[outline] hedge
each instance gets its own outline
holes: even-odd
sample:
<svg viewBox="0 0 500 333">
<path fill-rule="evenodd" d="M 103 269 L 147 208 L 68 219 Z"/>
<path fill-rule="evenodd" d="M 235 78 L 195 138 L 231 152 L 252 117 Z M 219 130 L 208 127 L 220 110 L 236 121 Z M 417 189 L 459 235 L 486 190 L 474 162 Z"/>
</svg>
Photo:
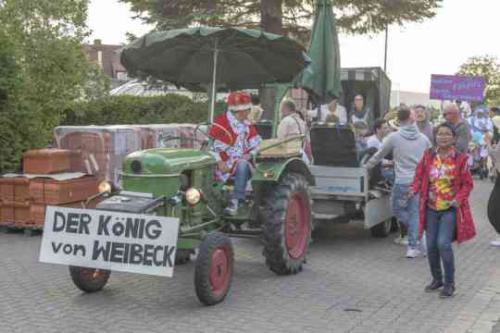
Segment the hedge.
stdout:
<svg viewBox="0 0 500 333">
<path fill-rule="evenodd" d="M 130 124 L 176 123 L 198 123 L 207 121 L 208 113 L 208 104 L 205 102 L 197 102 L 193 101 L 187 97 L 175 94 L 168 94 L 164 96 L 143 97 L 123 95 L 119 96 L 112 96 L 97 100 L 86 102 L 79 102 L 74 104 L 70 109 L 66 111 L 66 116 L 63 122 L 64 125 L 89 125 Z"/>
</svg>

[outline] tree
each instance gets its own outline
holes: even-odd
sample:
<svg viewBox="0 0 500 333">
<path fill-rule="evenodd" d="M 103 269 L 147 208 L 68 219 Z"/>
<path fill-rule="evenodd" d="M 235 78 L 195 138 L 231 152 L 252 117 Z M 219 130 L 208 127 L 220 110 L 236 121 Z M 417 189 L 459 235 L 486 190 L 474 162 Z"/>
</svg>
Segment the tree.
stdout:
<svg viewBox="0 0 500 333">
<path fill-rule="evenodd" d="M 201 24 L 226 27 L 231 26 L 254 28 L 261 28 L 266 31 L 277 33 L 285 33 L 303 40 L 308 36 L 310 22 L 313 17 L 314 0 L 182 0 L 119 0 L 131 5 L 133 11 L 146 22 L 156 24 L 159 29 L 185 27 L 191 24 Z M 350 33 L 373 33 L 381 31 L 389 24 L 396 24 L 401 25 L 407 22 L 416 22 L 433 17 L 442 0 L 334 0 L 333 4 L 339 27 L 344 31 Z"/>
<path fill-rule="evenodd" d="M 23 151 L 27 149 L 46 146 L 51 140 L 53 128 L 59 124 L 64 111 L 74 100 L 81 99 L 89 91 L 88 82 L 96 74 L 92 66 L 87 60 L 80 45 L 87 34 L 86 20 L 88 0 L 0 0 L 0 70 L 9 74 L 6 80 L 0 79 L 0 89 L 7 98 L 0 108 L 1 118 L 5 125 L 0 126 L 0 173 L 15 169 Z"/>
<path fill-rule="evenodd" d="M 486 82 L 485 97 L 484 103 L 491 105 L 500 105 L 500 63 L 496 57 L 487 55 L 485 56 L 478 56 L 469 58 L 465 63 L 461 65 L 457 74 L 475 76 L 483 76 Z"/>
<path fill-rule="evenodd" d="M 15 159 L 16 151 L 21 148 L 20 143 L 19 136 L 15 135 L 18 130 L 17 126 L 23 123 L 18 123 L 17 114 L 9 114 L 17 103 L 17 98 L 22 84 L 22 80 L 19 67 L 16 60 L 16 53 L 12 43 L 7 36 L 0 31 L 0 123 L 0 171 L 9 169 L 15 163 Z"/>
</svg>

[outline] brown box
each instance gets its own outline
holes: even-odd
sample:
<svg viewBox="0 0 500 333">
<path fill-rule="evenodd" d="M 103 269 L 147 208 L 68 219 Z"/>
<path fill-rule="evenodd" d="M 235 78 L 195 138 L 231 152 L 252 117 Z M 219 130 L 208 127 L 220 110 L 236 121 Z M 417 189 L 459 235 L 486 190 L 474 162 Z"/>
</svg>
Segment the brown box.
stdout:
<svg viewBox="0 0 500 333">
<path fill-rule="evenodd" d="M 43 204 L 39 204 L 33 203 L 30 207 L 30 219 L 22 225 L 24 227 L 29 227 L 42 228 L 44 224 L 45 218 L 45 213 L 47 205 Z M 65 207 L 80 208 L 84 208 L 82 200 L 77 202 L 75 202 L 58 205 L 56 206 Z M 95 208 L 96 203 L 94 202 L 90 204 L 85 208 Z"/>
<path fill-rule="evenodd" d="M 98 193 L 98 181 L 96 177 L 92 176 L 84 176 L 84 177 L 63 181 L 59 181 L 51 179 L 37 178 L 31 181 L 29 188 L 31 197 L 35 203 L 56 205 L 59 204 L 63 204 L 86 200 L 89 197 Z"/>
<path fill-rule="evenodd" d="M 6 225 L 14 227 L 21 227 L 26 223 L 30 221 L 30 204 L 28 203 L 6 202 L 2 202 L 0 212 L 0 225 Z"/>
<path fill-rule="evenodd" d="M 30 150 L 23 155 L 23 172 L 29 174 L 49 174 L 66 172 L 70 170 L 70 160 L 71 154 L 69 150 L 55 149 L 42 149 L 38 150 Z"/>
<path fill-rule="evenodd" d="M 151 124 L 149 125 L 90 126 L 58 126 L 54 131 L 54 138 L 58 148 L 79 152 L 81 157 L 72 159 L 71 166 L 71 171 L 78 171 L 97 176 L 101 180 L 108 180 L 118 185 L 124 157 L 133 152 L 144 149 L 157 148 L 199 148 L 200 144 L 193 140 L 196 126 L 191 124 Z M 201 132 L 197 132 L 195 136 L 199 139 L 207 139 Z M 170 138 L 177 138 L 175 141 Z"/>
<path fill-rule="evenodd" d="M 119 179 L 119 175 L 122 169 L 122 165 L 123 157 L 128 154 L 142 149 L 142 140 L 140 131 L 133 126 L 59 126 L 54 131 L 54 136 L 58 147 L 64 149 L 80 152 L 81 158 L 74 160 L 72 166 L 73 171 L 78 171 L 97 176 L 101 180 L 108 180 L 118 185 Z"/>
<path fill-rule="evenodd" d="M 29 188 L 30 180 L 26 178 L 18 177 L 20 178 L 0 178 L 0 201 L 11 202 L 26 202 L 30 200 Z"/>
</svg>

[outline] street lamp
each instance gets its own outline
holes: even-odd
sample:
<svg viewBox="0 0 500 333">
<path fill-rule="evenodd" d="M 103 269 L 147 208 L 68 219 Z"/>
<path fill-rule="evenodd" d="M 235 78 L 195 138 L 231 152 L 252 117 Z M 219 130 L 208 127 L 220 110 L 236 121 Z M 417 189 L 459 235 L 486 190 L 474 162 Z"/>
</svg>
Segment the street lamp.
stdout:
<svg viewBox="0 0 500 333">
<path fill-rule="evenodd" d="M 384 63 L 384 72 L 388 73 L 387 72 L 387 64 L 388 46 L 388 24 L 386 24 L 385 31 L 385 46 Z"/>
</svg>

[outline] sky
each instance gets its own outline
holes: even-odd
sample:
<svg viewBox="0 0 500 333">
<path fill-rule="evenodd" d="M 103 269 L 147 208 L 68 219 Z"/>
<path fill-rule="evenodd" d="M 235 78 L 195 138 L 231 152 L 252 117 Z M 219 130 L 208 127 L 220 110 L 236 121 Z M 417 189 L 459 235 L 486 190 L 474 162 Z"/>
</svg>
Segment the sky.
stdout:
<svg viewBox="0 0 500 333">
<path fill-rule="evenodd" d="M 498 17 L 500 13 L 500 0 L 444 0 L 435 17 L 422 23 L 411 23 L 404 26 L 390 26 L 389 31 L 389 44 L 387 72 L 393 83 L 393 89 L 397 90 L 419 92 L 429 92 L 431 74 L 454 74 L 462 63 L 472 56 L 485 55 L 500 56 L 500 44 L 497 39 L 500 32 Z M 133 14 L 127 5 L 114 0 L 90 0 L 88 24 L 92 32 L 90 40 L 99 39 L 106 44 L 126 44 L 126 32 L 141 36 L 152 28 L 132 18 Z M 355 67 L 384 66 L 384 47 L 385 33 L 368 36 L 356 36 L 340 34 L 341 67 Z"/>
</svg>

